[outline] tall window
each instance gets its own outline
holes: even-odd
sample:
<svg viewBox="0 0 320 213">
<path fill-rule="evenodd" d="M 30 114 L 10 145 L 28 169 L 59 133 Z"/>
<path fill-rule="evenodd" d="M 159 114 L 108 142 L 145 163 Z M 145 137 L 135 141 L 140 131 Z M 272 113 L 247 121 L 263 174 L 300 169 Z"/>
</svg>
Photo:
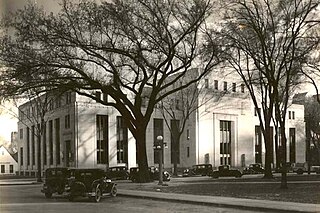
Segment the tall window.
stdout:
<svg viewBox="0 0 320 213">
<path fill-rule="evenodd" d="M 69 114 L 65 116 L 65 129 L 69 129 L 70 127 L 70 114 Z"/>
<path fill-rule="evenodd" d="M 97 92 L 99 91 L 95 92 L 95 96 L 97 100 L 101 100 L 101 92 Z"/>
<path fill-rule="evenodd" d="M 154 144 L 156 144 L 158 142 L 157 139 L 158 136 L 163 136 L 163 119 L 154 119 Z M 160 155 L 159 151 L 156 151 L 155 149 L 154 154 L 154 162 L 155 164 L 159 164 L 160 160 L 159 157 L 159 153 Z"/>
<path fill-rule="evenodd" d="M 55 120 L 55 132 L 56 148 L 56 163 L 59 164 L 61 163 L 60 158 L 60 119 L 58 118 L 56 119 Z"/>
<path fill-rule="evenodd" d="M 9 172 L 12 173 L 14 172 L 13 169 L 14 171 L 13 167 L 14 169 L 13 165 L 9 165 Z"/>
<path fill-rule="evenodd" d="M 43 164 L 46 165 L 47 165 L 47 142 L 46 138 L 47 130 L 46 128 L 47 124 L 45 124 L 45 126 L 43 134 L 43 139 L 42 144 L 43 148 L 42 146 L 43 150 Z"/>
<path fill-rule="evenodd" d="M 241 93 L 244 93 L 245 91 L 245 85 L 243 84 L 241 84 L 240 88 L 241 86 Z"/>
<path fill-rule="evenodd" d="M 231 163 L 231 121 L 220 120 L 220 164 L 223 165 L 230 165 Z"/>
<path fill-rule="evenodd" d="M 53 165 L 53 122 L 51 119 L 49 122 L 49 155 L 50 165 Z"/>
<path fill-rule="evenodd" d="M 67 92 L 66 95 L 66 104 L 70 104 L 71 102 L 71 92 Z"/>
<path fill-rule="evenodd" d="M 214 80 L 214 89 L 217 90 L 218 90 L 218 80 Z"/>
<path fill-rule="evenodd" d="M 180 145 L 177 137 L 179 133 L 179 125 L 180 121 L 178 120 L 171 120 L 171 163 L 180 163 Z"/>
<path fill-rule="evenodd" d="M 23 159 L 24 161 L 23 156 L 23 147 L 20 147 L 20 165 L 23 165 Z"/>
<path fill-rule="evenodd" d="M 289 144 L 290 152 L 290 161 L 291 163 L 295 163 L 296 161 L 296 143 L 295 128 L 290 128 L 289 131 L 289 140 L 290 146 Z"/>
<path fill-rule="evenodd" d="M 35 165 L 35 126 L 32 126 L 31 129 L 31 138 L 32 154 L 32 165 Z"/>
<path fill-rule="evenodd" d="M 120 163 L 128 163 L 128 130 L 125 124 L 125 119 L 122 118 L 124 117 L 118 116 L 117 117 L 117 162 Z"/>
<path fill-rule="evenodd" d="M 97 115 L 96 118 L 96 127 L 97 133 L 96 131 L 97 139 L 97 163 L 100 164 L 107 164 L 108 162 L 108 116 L 106 115 Z"/>
<path fill-rule="evenodd" d="M 21 128 L 19 132 L 20 136 L 20 139 L 23 139 L 23 129 Z"/>
<path fill-rule="evenodd" d="M 260 126 L 255 126 L 255 163 L 262 163 L 262 136 Z"/>
<path fill-rule="evenodd" d="M 30 165 L 30 130 L 28 126 L 27 129 L 27 165 Z"/>
<path fill-rule="evenodd" d="M 232 92 L 236 92 L 236 83 L 232 83 Z"/>
<path fill-rule="evenodd" d="M 227 91 L 228 90 L 227 86 L 227 82 L 223 82 L 224 91 Z"/>
<path fill-rule="evenodd" d="M 1 165 L 1 173 L 5 173 L 5 165 Z"/>
</svg>

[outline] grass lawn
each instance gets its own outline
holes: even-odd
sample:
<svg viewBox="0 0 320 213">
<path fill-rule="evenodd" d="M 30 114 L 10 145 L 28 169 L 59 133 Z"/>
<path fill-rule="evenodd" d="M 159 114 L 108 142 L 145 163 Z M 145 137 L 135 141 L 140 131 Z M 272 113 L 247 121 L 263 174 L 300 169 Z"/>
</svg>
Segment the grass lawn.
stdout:
<svg viewBox="0 0 320 213">
<path fill-rule="evenodd" d="M 160 191 L 170 193 L 192 194 L 199 195 L 218 196 L 265 200 L 282 201 L 290 202 L 309 203 L 320 204 L 320 175 L 314 175 L 310 176 L 306 175 L 300 176 L 288 176 L 288 189 L 280 189 L 280 184 L 281 178 L 278 177 L 270 180 L 261 178 L 246 178 L 244 175 L 242 178 L 220 179 L 213 179 L 209 178 L 190 181 L 183 181 L 178 184 L 168 183 L 168 186 L 162 186 Z M 142 190 L 155 191 L 159 186 L 150 184 L 148 188 L 141 185 L 135 190 Z"/>
</svg>

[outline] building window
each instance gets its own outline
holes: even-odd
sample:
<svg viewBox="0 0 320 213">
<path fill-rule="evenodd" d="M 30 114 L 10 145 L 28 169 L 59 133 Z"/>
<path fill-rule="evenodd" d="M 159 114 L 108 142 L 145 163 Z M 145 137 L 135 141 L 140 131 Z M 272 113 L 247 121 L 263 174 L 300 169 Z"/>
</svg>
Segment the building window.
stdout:
<svg viewBox="0 0 320 213">
<path fill-rule="evenodd" d="M 231 163 L 231 121 L 220 120 L 220 164 L 223 165 L 230 165 Z"/>
<path fill-rule="evenodd" d="M 55 100 L 55 102 L 56 108 L 60 108 L 61 106 L 61 98 L 59 97 L 58 96 Z"/>
<path fill-rule="evenodd" d="M 67 92 L 66 95 L 66 104 L 70 104 L 71 102 L 71 92 Z"/>
<path fill-rule="evenodd" d="M 30 130 L 28 126 L 27 129 L 27 165 L 30 165 Z"/>
<path fill-rule="evenodd" d="M 108 116 L 106 115 L 97 115 L 96 118 L 96 127 L 97 133 L 96 131 L 97 137 L 97 163 L 100 164 L 107 164 L 108 162 Z"/>
<path fill-rule="evenodd" d="M 245 91 L 245 85 L 243 84 L 241 84 L 240 88 L 241 86 L 241 93 L 244 93 Z"/>
<path fill-rule="evenodd" d="M 180 121 L 178 120 L 171 120 L 171 162 L 172 164 L 176 163 L 179 164 L 180 162 L 180 144 L 178 138 L 179 130 L 180 126 L 179 128 Z"/>
<path fill-rule="evenodd" d="M 22 139 L 23 139 L 23 131 L 22 127 L 19 131 L 19 138 Z"/>
<path fill-rule="evenodd" d="M 218 80 L 214 80 L 214 89 L 217 90 L 218 90 Z"/>
<path fill-rule="evenodd" d="M 103 93 L 103 101 L 104 103 L 108 103 L 108 95 L 105 93 Z"/>
<path fill-rule="evenodd" d="M 35 133 L 36 135 L 35 130 L 35 126 L 32 126 L 31 129 L 31 138 L 32 154 L 32 165 L 35 165 L 35 154 L 36 156 L 35 151 Z"/>
<path fill-rule="evenodd" d="M 13 165 L 9 165 L 9 171 L 11 174 L 14 173 L 14 169 Z"/>
<path fill-rule="evenodd" d="M 289 141 L 290 145 L 289 143 L 290 155 L 290 161 L 291 163 L 295 163 L 296 161 L 296 143 L 295 128 L 289 128 Z"/>
<path fill-rule="evenodd" d="M 95 93 L 95 97 L 97 100 L 95 101 L 101 100 L 101 92 L 96 91 Z"/>
<path fill-rule="evenodd" d="M 209 79 L 205 79 L 205 88 L 209 88 Z"/>
<path fill-rule="evenodd" d="M 47 165 L 47 139 L 46 141 L 47 128 L 46 130 L 47 126 L 45 123 L 45 127 L 43 131 L 44 131 L 43 134 L 42 148 L 43 150 L 43 164 L 46 165 Z"/>
<path fill-rule="evenodd" d="M 1 173 L 5 173 L 5 165 L 1 165 Z"/>
<path fill-rule="evenodd" d="M 232 83 L 232 92 L 236 92 L 236 83 Z"/>
<path fill-rule="evenodd" d="M 228 90 L 227 86 L 227 82 L 224 81 L 223 83 L 224 91 L 227 91 Z"/>
<path fill-rule="evenodd" d="M 70 114 L 69 114 L 65 116 L 65 129 L 69 129 L 70 127 Z"/>
<path fill-rule="evenodd" d="M 157 138 L 159 136 L 163 136 L 163 119 L 154 119 L 154 144 L 157 144 L 158 143 Z M 160 150 L 154 150 L 154 162 L 155 164 L 159 164 L 160 160 L 159 156 L 160 152 Z M 162 151 L 163 153 L 163 150 Z"/>
<path fill-rule="evenodd" d="M 20 165 L 23 165 L 23 147 L 20 147 Z"/>
<path fill-rule="evenodd" d="M 60 119 L 58 118 L 56 119 L 55 120 L 55 132 L 56 148 L 56 163 L 59 164 L 61 163 L 60 158 Z"/>
<path fill-rule="evenodd" d="M 124 117 L 118 116 L 117 117 L 117 162 L 120 163 L 128 163 L 128 129 L 126 125 L 125 124 L 125 119 L 122 118 Z"/>
<path fill-rule="evenodd" d="M 189 159 L 190 155 L 190 147 L 187 147 L 187 156 Z"/>
<path fill-rule="evenodd" d="M 53 122 L 51 119 L 49 122 L 49 159 L 50 165 L 53 165 Z"/>
<path fill-rule="evenodd" d="M 262 136 L 260 126 L 255 126 L 255 163 L 262 163 Z"/>
</svg>

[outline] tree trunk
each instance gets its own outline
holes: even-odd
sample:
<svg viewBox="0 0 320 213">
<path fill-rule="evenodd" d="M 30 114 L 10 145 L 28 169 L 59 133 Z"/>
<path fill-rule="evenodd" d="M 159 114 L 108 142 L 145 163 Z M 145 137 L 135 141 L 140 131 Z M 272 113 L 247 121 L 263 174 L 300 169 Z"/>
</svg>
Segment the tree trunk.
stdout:
<svg viewBox="0 0 320 213">
<path fill-rule="evenodd" d="M 138 182 L 144 183 L 146 182 L 150 182 L 152 181 L 149 172 L 147 159 L 146 144 L 146 129 L 142 129 L 142 128 L 138 130 L 136 135 L 134 135 L 136 140 L 137 157 L 137 161 L 139 169 L 139 175 Z"/>
<path fill-rule="evenodd" d="M 265 133 L 264 137 L 265 141 L 265 147 L 266 151 L 265 158 L 265 171 L 264 178 L 269 179 L 273 178 L 271 167 L 272 157 L 272 145 L 271 134 L 270 122 L 268 123 L 266 123 L 265 129 Z"/>
<path fill-rule="evenodd" d="M 173 148 L 174 152 L 173 157 L 173 162 L 174 170 L 173 174 L 174 176 L 178 176 L 177 165 L 178 163 L 178 157 L 180 156 L 178 156 L 180 145 L 179 146 L 180 142 L 180 138 L 181 134 L 178 134 L 172 138 L 174 138 L 174 144 L 173 142 L 174 147 Z"/>
<path fill-rule="evenodd" d="M 285 127 L 283 123 L 280 127 L 281 131 L 281 138 L 282 156 L 282 167 L 281 184 L 280 188 L 282 189 L 286 189 L 288 188 L 287 183 L 287 173 L 286 156 L 286 144 Z"/>
<path fill-rule="evenodd" d="M 38 140 L 37 147 L 38 152 L 37 165 L 37 182 L 42 182 L 41 173 L 42 173 L 41 166 L 41 137 L 42 139 L 41 134 L 38 134 L 38 138 L 37 136 Z"/>
</svg>

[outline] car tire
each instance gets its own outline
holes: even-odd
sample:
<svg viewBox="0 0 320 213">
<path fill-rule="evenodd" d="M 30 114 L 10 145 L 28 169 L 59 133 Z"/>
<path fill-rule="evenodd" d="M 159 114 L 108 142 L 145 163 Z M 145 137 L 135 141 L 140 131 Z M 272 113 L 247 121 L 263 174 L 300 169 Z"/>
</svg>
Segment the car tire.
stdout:
<svg viewBox="0 0 320 213">
<path fill-rule="evenodd" d="M 95 190 L 95 196 L 94 196 L 90 199 L 93 199 L 91 200 L 97 203 L 100 202 L 102 196 L 102 192 L 100 188 L 101 187 L 96 187 Z"/>
<path fill-rule="evenodd" d="M 302 175 L 303 174 L 303 170 L 302 169 L 298 169 L 296 172 L 297 174 Z"/>
<path fill-rule="evenodd" d="M 117 187 L 115 186 L 113 186 L 110 193 L 111 197 L 116 197 L 117 195 Z"/>
<path fill-rule="evenodd" d="M 46 192 L 45 195 L 46 198 L 51 198 L 52 197 L 52 193 L 50 192 Z"/>
</svg>

